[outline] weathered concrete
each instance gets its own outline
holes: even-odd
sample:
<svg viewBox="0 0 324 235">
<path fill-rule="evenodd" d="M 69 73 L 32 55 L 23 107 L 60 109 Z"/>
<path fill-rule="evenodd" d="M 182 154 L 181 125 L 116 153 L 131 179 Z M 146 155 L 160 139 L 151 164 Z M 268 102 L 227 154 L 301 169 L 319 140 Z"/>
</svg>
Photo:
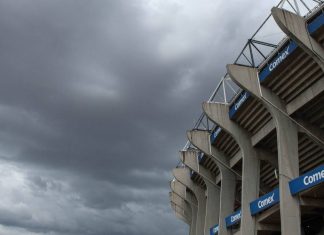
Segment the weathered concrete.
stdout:
<svg viewBox="0 0 324 235">
<path fill-rule="evenodd" d="M 235 195 L 236 181 L 236 177 L 234 173 L 228 170 L 229 166 L 229 162 L 227 158 L 222 153 L 212 146 L 210 144 L 209 137 L 209 133 L 206 131 L 197 130 L 187 131 L 187 136 L 190 142 L 201 151 L 205 154 L 217 160 L 216 163 L 220 171 L 221 177 L 220 207 L 219 222 L 219 234 L 226 235 L 232 234 L 226 227 L 225 221 L 225 217 L 232 213 L 234 208 Z M 222 162 L 222 164 L 219 163 Z"/>
<path fill-rule="evenodd" d="M 191 222 L 182 215 L 182 214 L 175 210 L 174 212 L 175 212 L 176 217 L 185 223 L 190 226 Z M 191 231 L 189 227 L 189 235 L 190 235 L 190 231 Z"/>
<path fill-rule="evenodd" d="M 194 194 L 197 199 L 198 203 L 198 208 L 196 224 L 196 234 L 204 234 L 205 217 L 206 213 L 206 200 L 205 191 L 199 186 L 192 181 L 190 177 L 190 172 L 188 168 L 176 168 L 172 170 L 174 177 L 181 183 L 191 190 Z"/>
<path fill-rule="evenodd" d="M 257 234 L 256 223 L 255 217 L 252 217 L 250 211 L 250 202 L 258 198 L 259 194 L 260 170 L 260 161 L 255 150 L 252 145 L 250 137 L 247 132 L 243 129 L 237 124 L 229 119 L 229 106 L 224 104 L 204 102 L 203 107 L 205 114 L 222 128 L 232 135 L 240 147 L 243 158 L 242 171 L 242 184 L 241 207 L 241 219 L 240 234 Z"/>
<path fill-rule="evenodd" d="M 279 173 L 280 205 L 281 229 L 282 234 L 301 234 L 300 226 L 295 226 L 300 224 L 300 209 L 298 199 L 291 197 L 289 190 L 287 186 L 289 181 L 299 176 L 298 138 L 298 129 L 294 122 L 291 121 L 284 113 L 285 107 L 281 100 L 266 88 L 260 85 L 259 84 L 257 69 L 243 66 L 233 65 L 228 65 L 227 68 L 228 72 L 233 80 L 240 86 L 251 93 L 255 97 L 259 99 L 267 108 L 271 114 L 276 128 L 277 134 L 278 157 Z"/>
<path fill-rule="evenodd" d="M 203 177 L 203 179 L 207 187 L 207 191 L 206 193 L 207 197 L 206 202 L 206 208 L 205 229 L 205 234 L 209 233 L 210 228 L 219 222 L 220 200 L 220 187 L 217 186 L 209 170 L 200 165 L 199 165 L 197 157 L 199 152 L 192 150 L 190 151 L 180 151 L 180 157 L 181 161 L 187 166 Z"/>
<path fill-rule="evenodd" d="M 197 157 L 198 153 L 198 151 L 194 150 L 188 150 L 186 151 L 180 151 L 180 160 L 187 166 L 191 169 L 196 172 L 203 177 L 205 182 L 207 181 L 211 183 L 215 186 L 216 186 L 215 179 L 209 170 L 204 167 L 200 165 L 199 165 Z"/>
<path fill-rule="evenodd" d="M 190 204 L 184 199 L 175 193 L 174 192 L 170 192 L 169 195 L 170 201 L 174 203 L 178 206 L 183 209 L 183 213 L 186 218 L 191 220 L 192 213 Z"/>
<path fill-rule="evenodd" d="M 322 46 L 314 39 L 309 35 L 307 28 L 307 24 L 304 18 L 297 15 L 291 12 L 278 8 L 274 7 L 271 12 L 273 17 L 280 28 L 291 38 L 321 67 L 322 71 L 324 71 L 324 50 Z M 289 114 L 296 110 L 296 107 L 299 107 L 307 101 L 311 101 L 309 100 L 315 97 L 313 96 L 323 91 L 324 87 L 323 88 L 324 79 L 322 78 L 314 84 L 299 96 L 296 100 L 285 107 L 284 111 Z M 324 146 L 324 133 L 320 129 L 300 120 L 294 119 L 297 123 L 304 127 L 305 130 L 315 136 L 318 140 L 314 140 L 318 143 L 320 139 L 320 145 Z"/>
<path fill-rule="evenodd" d="M 191 221 L 191 217 L 186 214 L 186 210 L 182 207 L 184 205 L 180 205 L 175 202 L 172 200 L 170 201 L 171 205 L 171 206 L 174 211 L 176 215 L 179 215 L 176 217 L 181 217 L 180 219 L 184 222 L 190 226 Z M 190 209 L 191 211 L 191 208 Z"/>
<path fill-rule="evenodd" d="M 190 204 L 184 199 L 179 196 L 173 192 L 170 192 L 169 195 L 171 204 L 174 203 L 176 207 L 175 208 L 175 212 L 179 214 L 186 220 L 188 225 L 191 226 L 192 218 L 192 209 Z M 191 229 L 190 230 L 191 232 Z"/>
<path fill-rule="evenodd" d="M 190 208 L 193 206 L 189 205 L 189 208 L 185 209 L 182 208 L 172 201 L 171 202 L 171 206 L 175 212 L 176 217 L 178 218 L 189 225 L 189 235 L 196 235 L 196 230 L 195 225 L 196 215 L 197 209 L 195 208 Z M 189 216 L 189 217 L 185 215 L 186 210 L 190 210 L 193 212 L 195 212 L 195 214 Z"/>
<path fill-rule="evenodd" d="M 190 226 L 190 221 L 188 221 L 188 219 L 184 216 L 182 211 L 179 212 L 179 210 L 176 204 L 174 204 L 171 200 L 170 204 L 171 202 L 171 207 L 175 214 L 178 219 L 179 219 Z"/>
<path fill-rule="evenodd" d="M 287 110 L 287 114 L 289 114 L 290 115 L 303 106 L 307 103 L 314 99 L 317 96 L 324 91 L 324 79 L 317 80 L 313 85 L 304 90 L 303 93 L 298 96 L 293 100 L 291 102 L 287 104 L 286 108 Z"/>
<path fill-rule="evenodd" d="M 179 182 L 179 181 L 175 179 L 170 182 L 170 187 L 172 191 L 173 192 L 190 203 L 191 204 L 196 206 L 197 208 L 198 204 L 197 201 L 195 197 L 190 197 L 190 195 L 187 195 L 187 191 L 186 186 Z"/>
<path fill-rule="evenodd" d="M 286 10 L 274 7 L 271 11 L 273 17 L 277 24 L 285 34 L 295 41 L 298 45 L 300 47 L 321 67 L 324 72 L 324 51 L 321 45 L 314 39 L 310 36 L 308 32 L 306 23 L 304 18 Z"/>
<path fill-rule="evenodd" d="M 180 197 L 190 204 L 191 208 L 191 218 L 190 231 L 190 235 L 196 235 L 196 228 L 197 218 L 198 206 L 198 202 L 195 196 L 188 192 L 187 191 L 185 186 L 175 179 L 174 180 L 170 182 L 170 187 L 173 193 L 177 194 Z"/>
</svg>

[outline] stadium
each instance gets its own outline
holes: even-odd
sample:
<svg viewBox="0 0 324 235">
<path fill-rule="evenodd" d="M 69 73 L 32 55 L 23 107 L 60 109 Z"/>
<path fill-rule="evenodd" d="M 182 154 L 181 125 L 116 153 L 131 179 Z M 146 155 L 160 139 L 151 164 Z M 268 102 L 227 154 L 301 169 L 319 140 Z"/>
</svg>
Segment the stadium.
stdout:
<svg viewBox="0 0 324 235">
<path fill-rule="evenodd" d="M 324 15 L 324 6 L 322 1 L 284 0 L 271 9 L 271 13 L 247 42 L 233 64 L 224 65 L 227 71 L 208 100 L 202 103 L 202 113 L 196 125 L 187 132 L 188 141 L 179 154 L 180 162 L 172 171 L 174 177 L 170 182 L 170 202 L 177 218 L 189 225 L 189 235 L 237 235 L 269 235 L 273 234 L 296 235 L 307 235 L 324 234 Z M 283 33 L 274 41 L 258 40 L 258 34 L 263 30 L 269 34 L 275 26 Z"/>
</svg>

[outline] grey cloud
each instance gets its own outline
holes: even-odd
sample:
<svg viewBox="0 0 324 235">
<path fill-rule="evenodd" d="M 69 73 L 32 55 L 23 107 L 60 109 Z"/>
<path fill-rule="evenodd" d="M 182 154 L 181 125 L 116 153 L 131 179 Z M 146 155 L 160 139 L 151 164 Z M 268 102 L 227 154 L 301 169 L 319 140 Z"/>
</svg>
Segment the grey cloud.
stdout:
<svg viewBox="0 0 324 235">
<path fill-rule="evenodd" d="M 201 102 L 207 99 L 220 78 L 225 72 L 225 64 L 232 62 L 248 37 L 269 12 L 271 3 L 255 3 L 249 0 L 244 4 L 240 1 L 217 2 L 206 0 L 201 1 L 117 0 L 108 1 L 64 0 L 51 1 L 47 0 L 2 0 L 0 4 L 0 76 L 0 158 L 8 170 L 2 171 L 5 177 L 14 181 L 10 193 L 4 193 L 8 189 L 4 181 L 0 185 L 0 190 L 7 204 L 0 205 L 0 233 L 11 234 L 48 234 L 59 235 L 82 234 L 100 235 L 145 234 L 182 234 L 188 228 L 176 219 L 170 208 L 167 194 L 170 169 L 178 163 L 178 151 L 186 142 L 185 131 L 193 126 L 194 120 L 201 114 Z M 257 5 L 255 9 L 250 8 L 251 3 Z"/>
</svg>

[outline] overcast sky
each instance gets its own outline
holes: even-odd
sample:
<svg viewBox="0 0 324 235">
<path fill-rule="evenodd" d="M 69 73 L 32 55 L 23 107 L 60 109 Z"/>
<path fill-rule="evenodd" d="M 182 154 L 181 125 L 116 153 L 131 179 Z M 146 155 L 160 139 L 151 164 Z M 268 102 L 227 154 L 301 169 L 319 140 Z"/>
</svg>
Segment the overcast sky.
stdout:
<svg viewBox="0 0 324 235">
<path fill-rule="evenodd" d="M 201 102 L 207 99 L 225 70 L 225 65 L 233 61 L 249 37 L 278 1 L 232 0 L 49 0 L 0 0 L 0 224 L 0 235 L 130 235 L 174 235 L 187 234 L 188 228 L 184 223 L 176 219 L 170 207 L 168 195 L 171 170 L 178 162 L 178 152 L 186 142 L 186 130 L 191 128 L 201 112 Z"/>
</svg>

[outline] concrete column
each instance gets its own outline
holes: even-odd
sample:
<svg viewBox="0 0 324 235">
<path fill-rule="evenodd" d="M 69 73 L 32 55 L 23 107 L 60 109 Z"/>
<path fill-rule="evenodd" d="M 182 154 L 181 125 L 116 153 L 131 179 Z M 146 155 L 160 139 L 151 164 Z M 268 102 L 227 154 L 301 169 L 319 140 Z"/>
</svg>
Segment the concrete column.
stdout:
<svg viewBox="0 0 324 235">
<path fill-rule="evenodd" d="M 208 181 L 205 181 L 207 188 L 206 195 L 207 193 L 206 209 L 205 228 L 205 235 L 209 235 L 211 227 L 219 223 L 220 200 L 220 189 L 218 188 L 213 184 Z"/>
<path fill-rule="evenodd" d="M 185 214 L 185 209 L 183 208 L 175 202 L 171 200 L 171 202 L 170 200 L 171 206 L 175 213 L 178 219 L 182 220 L 184 222 L 190 226 L 191 221 L 191 217 L 187 217 L 189 216 Z M 191 211 L 191 208 L 190 209 Z"/>
<path fill-rule="evenodd" d="M 304 18 L 286 10 L 275 7 L 271 10 L 273 17 L 277 24 L 286 35 L 295 41 L 298 45 L 300 47 L 310 56 L 314 59 L 320 67 L 324 70 L 324 51 L 321 45 L 314 39 L 309 35 L 306 22 Z"/>
<path fill-rule="evenodd" d="M 186 200 L 189 204 L 193 205 L 196 207 L 198 207 L 198 201 L 196 197 L 191 193 L 187 191 L 187 187 L 180 182 L 176 179 L 172 181 L 171 180 L 170 186 L 172 191 L 178 195 L 182 198 Z"/>
<path fill-rule="evenodd" d="M 203 179 L 207 187 L 206 195 L 207 195 L 206 203 L 206 207 L 205 230 L 205 234 L 209 234 L 210 228 L 219 222 L 220 199 L 220 187 L 216 185 L 215 180 L 212 176 L 209 170 L 200 165 L 199 165 L 197 157 L 199 152 L 192 150 L 188 151 L 180 151 L 180 157 L 181 161 L 192 170 L 199 174 Z"/>
<path fill-rule="evenodd" d="M 197 204 L 195 205 L 191 204 L 188 202 L 191 206 L 192 211 L 191 214 L 192 214 L 191 219 L 190 231 L 190 235 L 199 235 L 196 232 L 197 228 L 196 227 L 198 215 L 198 206 Z M 187 192 L 186 194 L 186 198 L 190 197 L 189 196 L 189 194 L 191 198 L 194 198 L 194 195 L 190 195 L 192 194 Z M 196 201 L 197 202 L 197 198 Z"/>
<path fill-rule="evenodd" d="M 184 210 L 181 208 L 175 203 L 171 201 L 171 206 L 175 212 L 176 217 L 189 225 L 189 235 L 196 235 L 195 231 L 195 227 L 193 228 L 193 219 L 196 219 L 196 217 L 197 216 L 188 218 L 183 214 Z M 195 225 L 195 221 L 194 224 Z M 196 212 L 196 209 L 195 210 Z"/>
<path fill-rule="evenodd" d="M 228 161 L 225 156 L 212 146 L 210 144 L 209 133 L 206 131 L 195 130 L 187 132 L 187 136 L 190 142 L 202 152 L 216 160 L 216 163 L 220 171 L 221 177 L 220 207 L 219 218 L 219 234 L 224 235 L 230 235 L 231 233 L 226 227 L 225 221 L 225 217 L 226 217 L 233 212 L 234 205 L 235 199 L 236 181 L 236 177 L 234 173 L 229 170 L 228 171 L 229 165 Z M 224 165 L 218 163 L 221 161 Z"/>
<path fill-rule="evenodd" d="M 188 225 L 189 225 L 190 228 L 190 224 L 190 223 L 192 223 L 183 216 L 183 215 L 175 210 L 175 214 L 177 218 L 181 220 Z M 190 233 L 190 229 L 189 230 L 189 235 Z"/>
<path fill-rule="evenodd" d="M 197 173 L 202 176 L 205 182 L 208 181 L 214 185 L 214 186 L 219 188 L 220 189 L 216 184 L 215 182 L 216 182 L 214 177 L 209 170 L 202 166 L 198 163 L 198 159 L 197 157 L 199 153 L 195 150 L 188 150 L 186 151 L 180 151 L 180 159 L 184 164 Z"/>
<path fill-rule="evenodd" d="M 242 168 L 242 185 L 241 208 L 241 220 L 240 233 L 245 235 L 246 234 L 257 234 L 256 224 L 255 217 L 251 216 L 250 209 L 250 202 L 254 200 L 259 197 L 259 189 L 260 167 L 260 162 L 255 149 L 253 148 L 250 137 L 246 131 L 242 129 L 239 125 L 229 119 L 229 106 L 224 104 L 216 103 L 211 103 L 203 102 L 203 109 L 207 116 L 225 130 L 232 135 L 240 147 L 243 159 Z"/>
<path fill-rule="evenodd" d="M 184 199 L 180 197 L 180 196 L 173 192 L 170 192 L 169 195 L 170 201 L 174 203 L 179 207 L 183 209 L 183 213 L 186 218 L 191 220 L 192 213 L 190 204 Z"/>
<path fill-rule="evenodd" d="M 277 134 L 278 157 L 279 173 L 280 205 L 281 227 L 281 234 L 292 234 L 301 235 L 300 221 L 301 223 L 300 214 L 300 209 L 298 199 L 291 197 L 289 190 L 288 183 L 290 180 L 299 176 L 298 136 L 298 128 L 284 113 L 285 107 L 281 100 L 266 88 L 260 85 L 259 84 L 257 69 L 243 66 L 233 65 L 228 65 L 227 68 L 228 72 L 233 80 L 240 86 L 251 93 L 255 97 L 259 99 L 268 109 L 272 116 L 275 123 Z"/>
<path fill-rule="evenodd" d="M 189 225 L 190 225 L 190 224 L 187 218 L 186 219 L 182 213 L 178 211 L 177 204 L 176 206 L 173 202 L 169 202 L 171 203 L 171 207 L 175 214 L 177 218 L 184 222 L 185 223 Z"/>
<path fill-rule="evenodd" d="M 197 215 L 198 211 L 197 206 L 198 208 L 198 204 L 197 200 L 194 195 L 193 195 L 189 192 L 187 192 L 186 187 L 178 181 L 176 180 L 174 180 L 170 182 L 170 186 L 173 193 L 177 194 L 177 195 L 189 203 L 191 207 L 191 220 L 190 231 L 190 235 L 199 235 L 195 233 L 197 232 L 196 231 Z"/>
<path fill-rule="evenodd" d="M 196 224 L 196 233 L 197 235 L 204 234 L 205 217 L 206 213 L 206 199 L 205 192 L 201 187 L 197 185 L 191 180 L 190 176 L 190 172 L 188 168 L 177 168 L 173 169 L 173 174 L 176 179 L 192 191 L 197 199 L 198 203 L 198 208 Z"/>
</svg>

